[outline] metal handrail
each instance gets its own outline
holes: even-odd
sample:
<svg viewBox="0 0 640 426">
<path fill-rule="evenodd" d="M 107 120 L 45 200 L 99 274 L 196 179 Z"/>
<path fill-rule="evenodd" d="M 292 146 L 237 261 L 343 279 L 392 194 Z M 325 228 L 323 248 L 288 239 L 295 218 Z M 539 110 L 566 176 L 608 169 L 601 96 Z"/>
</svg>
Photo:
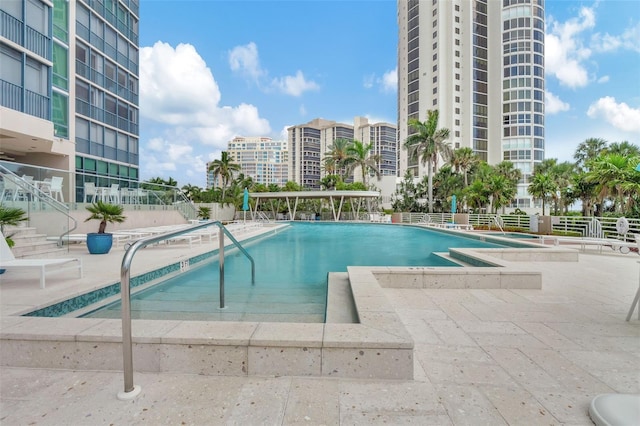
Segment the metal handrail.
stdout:
<svg viewBox="0 0 640 426">
<path fill-rule="evenodd" d="M 214 225 L 219 227 L 222 232 L 218 232 L 219 244 L 220 293 L 220 308 L 224 309 L 224 235 L 226 234 L 238 249 L 250 260 L 252 269 L 252 284 L 255 284 L 255 263 L 253 259 L 220 221 L 211 221 L 159 235 L 146 237 L 135 241 L 127 250 L 123 258 L 121 269 L 121 300 L 122 322 L 123 359 L 124 369 L 124 392 L 118 393 L 118 398 L 125 400 L 135 398 L 140 391 L 139 387 L 134 386 L 133 379 L 132 339 L 131 326 L 130 279 L 130 269 L 133 258 L 138 249 L 178 236 Z"/>
<path fill-rule="evenodd" d="M 505 234 L 505 232 L 503 228 L 503 222 L 502 218 L 498 215 L 496 215 L 493 217 L 494 221 L 503 234 Z"/>
</svg>

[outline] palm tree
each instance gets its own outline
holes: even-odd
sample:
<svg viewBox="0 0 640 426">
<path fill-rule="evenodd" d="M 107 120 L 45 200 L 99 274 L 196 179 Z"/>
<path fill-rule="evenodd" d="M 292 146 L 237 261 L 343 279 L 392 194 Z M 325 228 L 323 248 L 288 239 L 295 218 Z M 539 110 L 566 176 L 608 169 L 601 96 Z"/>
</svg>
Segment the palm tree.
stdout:
<svg viewBox="0 0 640 426">
<path fill-rule="evenodd" d="M 233 158 L 226 151 L 222 151 L 220 160 L 217 159 L 212 162 L 208 170 L 213 172 L 214 176 L 218 176 L 220 178 L 222 190 L 222 202 L 225 202 L 225 192 L 227 187 L 233 176 L 233 172 L 238 172 L 241 170 L 241 166 L 233 162 Z"/>
<path fill-rule="evenodd" d="M 454 169 L 458 173 L 462 172 L 464 179 L 464 187 L 468 186 L 468 172 L 480 161 L 479 157 L 475 154 L 471 148 L 467 147 L 463 147 L 453 151 L 450 162 Z"/>
<path fill-rule="evenodd" d="M 379 155 L 375 154 L 371 154 L 371 150 L 372 144 L 365 144 L 362 142 L 354 139 L 347 149 L 348 156 L 345 162 L 350 174 L 355 168 L 360 168 L 362 176 L 362 183 L 366 186 L 367 184 L 366 177 L 371 171 L 379 180 L 381 175 L 378 167 L 379 159 Z"/>
<path fill-rule="evenodd" d="M 614 199 L 614 210 L 618 210 L 622 213 L 625 203 L 625 197 L 634 195 L 626 193 L 627 182 L 632 182 L 632 177 L 635 171 L 631 165 L 637 163 L 634 158 L 630 158 L 622 155 L 606 153 L 595 160 L 591 163 L 592 167 L 587 176 L 587 180 L 597 184 L 601 202 L 605 198 L 609 196 Z"/>
<path fill-rule="evenodd" d="M 628 157 L 636 157 L 640 156 L 640 147 L 631 143 L 624 141 L 619 143 L 617 142 L 613 143 L 606 149 L 607 153 L 612 154 L 616 154 Z"/>
<path fill-rule="evenodd" d="M 202 190 L 203 189 L 195 185 L 187 184 L 188 185 L 184 185 L 181 189 L 186 198 L 194 202 L 199 202 L 201 196 Z"/>
<path fill-rule="evenodd" d="M 408 137 L 405 142 L 404 146 L 408 151 L 409 157 L 417 157 L 421 159 L 423 165 L 428 165 L 428 198 L 429 212 L 433 212 L 433 168 L 437 168 L 437 164 L 438 154 L 442 154 L 447 160 L 450 156 L 451 148 L 447 141 L 450 132 L 447 128 L 438 129 L 438 120 L 439 114 L 438 110 L 427 110 L 427 120 L 421 122 L 417 119 L 409 119 L 408 125 L 416 132 Z"/>
<path fill-rule="evenodd" d="M 600 138 L 589 138 L 579 144 L 574 154 L 574 158 L 576 161 L 576 166 L 582 170 L 589 170 L 589 162 L 593 160 L 599 156 L 601 152 L 607 148 L 607 141 Z"/>
<path fill-rule="evenodd" d="M 557 187 L 553 179 L 549 173 L 534 173 L 532 180 L 528 188 L 528 192 L 534 197 L 542 200 L 542 215 L 545 215 L 545 201 L 549 199 L 553 196 L 557 190 Z"/>
<path fill-rule="evenodd" d="M 343 180 L 346 178 L 346 170 L 345 163 L 349 156 L 348 149 L 352 143 L 351 139 L 339 138 L 334 141 L 332 145 L 328 147 L 329 151 L 325 155 L 323 159 L 325 170 L 328 174 L 339 174 Z"/>
</svg>

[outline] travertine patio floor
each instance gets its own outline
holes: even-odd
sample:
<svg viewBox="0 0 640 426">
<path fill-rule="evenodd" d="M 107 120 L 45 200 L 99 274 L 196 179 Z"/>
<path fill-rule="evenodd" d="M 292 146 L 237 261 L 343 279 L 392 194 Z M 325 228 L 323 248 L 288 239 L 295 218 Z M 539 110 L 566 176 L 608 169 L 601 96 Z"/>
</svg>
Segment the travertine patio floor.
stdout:
<svg viewBox="0 0 640 426">
<path fill-rule="evenodd" d="M 119 424 L 383 424 L 541 424 L 589 425 L 588 404 L 599 393 L 640 393 L 640 323 L 636 312 L 630 322 L 624 321 L 639 282 L 639 255 L 585 251 L 577 262 L 529 262 L 526 269 L 542 271 L 542 290 L 501 290 L 383 289 L 414 341 L 414 381 L 303 377 L 229 377 L 135 372 L 135 383 L 143 388 L 140 397 L 123 403 L 115 395 L 124 388 L 122 372 L 53 370 L 0 367 L 0 424 L 84 425 Z M 63 298 L 109 280 L 119 280 L 122 248 L 106 256 L 88 256 L 82 246 L 73 248 L 71 255 L 84 255 L 85 280 L 77 280 L 71 272 L 48 276 L 46 289 L 40 290 L 34 275 L 27 273 L 0 276 L 0 306 L 3 324 L 8 316 L 53 299 Z M 196 246 L 190 250 L 182 246 L 154 247 L 142 250 L 134 261 L 134 272 L 150 265 L 161 265 L 212 247 Z"/>
</svg>

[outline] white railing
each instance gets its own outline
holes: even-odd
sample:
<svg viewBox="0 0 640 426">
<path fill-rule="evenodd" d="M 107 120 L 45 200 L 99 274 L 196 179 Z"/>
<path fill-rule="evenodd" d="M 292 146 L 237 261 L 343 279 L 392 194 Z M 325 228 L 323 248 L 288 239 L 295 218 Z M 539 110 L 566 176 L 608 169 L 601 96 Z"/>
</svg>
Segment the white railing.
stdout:
<svg viewBox="0 0 640 426">
<path fill-rule="evenodd" d="M 627 241 L 634 241 L 634 234 L 640 234 L 640 219 L 634 218 L 627 218 L 629 226 L 628 232 L 623 235 L 618 234 L 616 226 L 618 218 L 608 217 L 550 216 L 551 226 L 554 233 L 583 237 L 604 238 L 618 238 Z M 538 221 L 541 216 L 533 215 L 505 215 L 483 214 L 468 214 L 468 223 L 477 228 L 499 229 L 498 222 L 502 225 L 503 231 L 515 230 L 527 232 L 532 230 L 532 219 Z M 401 223 L 415 224 L 427 222 L 441 224 L 452 222 L 454 216 L 450 213 L 429 213 L 403 212 Z"/>
</svg>

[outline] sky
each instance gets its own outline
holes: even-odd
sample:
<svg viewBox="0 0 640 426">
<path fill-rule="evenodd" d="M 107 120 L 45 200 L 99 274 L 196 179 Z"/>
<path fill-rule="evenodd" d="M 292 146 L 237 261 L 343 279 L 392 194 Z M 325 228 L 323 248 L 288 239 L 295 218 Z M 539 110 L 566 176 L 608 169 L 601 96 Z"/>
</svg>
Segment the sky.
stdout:
<svg viewBox="0 0 640 426">
<path fill-rule="evenodd" d="M 397 21 L 396 0 L 232 0 L 140 0 L 140 170 L 142 180 L 158 177 L 175 179 L 180 187 L 187 184 L 206 187 L 206 163 L 218 158 L 234 136 L 266 136 L 286 141 L 286 128 L 320 118 L 351 124 L 355 116 L 365 116 L 372 122 L 397 122 Z M 598 1 L 546 0 L 546 157 L 571 162 L 577 145 L 588 138 L 597 137 L 612 142 L 628 141 L 640 146 L 640 0 L 602 0 Z"/>
</svg>

